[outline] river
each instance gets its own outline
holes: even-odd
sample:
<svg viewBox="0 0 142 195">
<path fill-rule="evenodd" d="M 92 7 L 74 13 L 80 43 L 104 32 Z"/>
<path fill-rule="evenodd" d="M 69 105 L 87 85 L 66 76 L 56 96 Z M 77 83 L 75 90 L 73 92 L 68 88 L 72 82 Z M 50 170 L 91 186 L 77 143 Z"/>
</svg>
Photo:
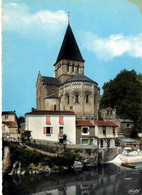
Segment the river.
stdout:
<svg viewBox="0 0 142 195">
<path fill-rule="evenodd" d="M 135 163 L 136 167 L 135 169 L 128 168 L 122 167 L 118 167 L 112 164 L 106 164 L 96 168 L 88 168 L 85 170 L 73 172 L 58 174 L 42 175 L 30 176 L 7 176 L 3 178 L 3 195 L 120 195 L 135 194 L 142 195 L 142 162 L 140 163 Z"/>
</svg>

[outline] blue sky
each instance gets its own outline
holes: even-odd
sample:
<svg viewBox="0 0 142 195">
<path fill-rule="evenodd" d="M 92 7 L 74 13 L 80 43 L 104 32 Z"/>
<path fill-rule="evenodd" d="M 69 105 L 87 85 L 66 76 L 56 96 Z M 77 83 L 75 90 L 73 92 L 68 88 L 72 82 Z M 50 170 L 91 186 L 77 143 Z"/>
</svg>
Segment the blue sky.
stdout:
<svg viewBox="0 0 142 195">
<path fill-rule="evenodd" d="M 3 31 L 2 36 L 2 74 L 3 72 L 2 89 L 3 94 L 2 107 L 3 110 L 15 110 L 18 116 L 23 115 L 27 112 L 31 111 L 31 107 L 36 107 L 36 81 L 39 70 L 43 76 L 54 76 L 54 66 L 66 29 L 68 21 L 68 10 L 70 13 L 70 19 L 71 27 L 75 36 L 83 57 L 85 60 L 85 75 L 97 82 L 100 88 L 102 88 L 103 84 L 114 78 L 121 70 L 125 69 L 130 70 L 134 69 L 138 73 L 142 73 L 142 0 L 59 0 L 29 0 L 3 0 L 2 7 L 3 11 L 2 20 L 2 27 Z"/>
</svg>

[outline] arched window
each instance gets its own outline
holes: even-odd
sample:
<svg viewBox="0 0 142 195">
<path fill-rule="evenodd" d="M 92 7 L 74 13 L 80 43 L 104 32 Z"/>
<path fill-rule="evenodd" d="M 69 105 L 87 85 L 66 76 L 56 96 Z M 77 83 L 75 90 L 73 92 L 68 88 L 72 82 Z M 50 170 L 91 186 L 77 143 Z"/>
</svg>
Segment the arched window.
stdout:
<svg viewBox="0 0 142 195">
<path fill-rule="evenodd" d="M 68 62 L 67 67 L 67 72 L 71 71 L 70 70 L 70 64 Z"/>
<path fill-rule="evenodd" d="M 77 93 L 75 96 L 75 103 L 79 103 L 79 97 Z"/>
<path fill-rule="evenodd" d="M 89 95 L 86 95 L 85 99 L 85 103 L 89 103 Z"/>
<path fill-rule="evenodd" d="M 68 94 L 67 99 L 67 104 L 71 103 L 70 102 L 70 99 Z"/>
<path fill-rule="evenodd" d="M 74 72 L 75 67 L 73 63 L 72 67 L 72 71 L 74 74 Z"/>
<path fill-rule="evenodd" d="M 77 67 L 77 73 L 79 73 L 79 64 Z"/>
</svg>

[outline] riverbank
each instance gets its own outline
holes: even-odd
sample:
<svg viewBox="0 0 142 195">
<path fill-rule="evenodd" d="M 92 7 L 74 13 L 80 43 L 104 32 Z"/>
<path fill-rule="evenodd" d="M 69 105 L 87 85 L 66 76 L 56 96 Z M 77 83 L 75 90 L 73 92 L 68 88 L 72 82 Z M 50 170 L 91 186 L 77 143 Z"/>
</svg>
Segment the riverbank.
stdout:
<svg viewBox="0 0 142 195">
<path fill-rule="evenodd" d="M 52 148 L 49 146 L 44 147 L 41 145 L 36 144 L 28 145 L 21 145 L 13 143 L 7 142 L 6 141 L 3 145 L 3 150 L 4 152 L 3 157 L 3 174 L 16 175 L 14 174 L 21 175 L 25 175 L 27 174 L 32 175 L 44 173 L 67 172 L 65 171 L 74 170 L 74 171 L 88 167 L 95 167 L 100 164 L 102 164 L 107 161 L 112 159 L 120 152 L 118 147 L 114 149 L 112 148 L 104 149 L 100 150 L 96 149 L 92 149 L 88 148 L 84 149 L 80 148 L 81 149 L 63 147 L 63 145 L 61 145 L 63 149 L 61 152 L 55 151 L 53 150 L 56 148 Z M 59 145 L 58 148 L 59 150 Z M 6 151 L 5 149 L 6 146 Z"/>
</svg>

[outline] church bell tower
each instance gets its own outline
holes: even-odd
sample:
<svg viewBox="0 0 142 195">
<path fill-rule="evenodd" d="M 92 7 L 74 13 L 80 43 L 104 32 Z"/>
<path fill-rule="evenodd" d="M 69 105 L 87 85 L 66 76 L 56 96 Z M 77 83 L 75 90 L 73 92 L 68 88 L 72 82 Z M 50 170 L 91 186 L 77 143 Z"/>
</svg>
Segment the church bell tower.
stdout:
<svg viewBox="0 0 142 195">
<path fill-rule="evenodd" d="M 55 64 L 54 63 L 54 68 L 55 78 L 59 79 L 61 83 L 63 83 L 72 77 L 78 74 L 84 74 L 84 64 L 85 60 L 83 59 L 80 51 L 75 38 L 72 31 L 70 24 L 68 22 L 68 25 L 66 31 L 61 47 Z"/>
</svg>

